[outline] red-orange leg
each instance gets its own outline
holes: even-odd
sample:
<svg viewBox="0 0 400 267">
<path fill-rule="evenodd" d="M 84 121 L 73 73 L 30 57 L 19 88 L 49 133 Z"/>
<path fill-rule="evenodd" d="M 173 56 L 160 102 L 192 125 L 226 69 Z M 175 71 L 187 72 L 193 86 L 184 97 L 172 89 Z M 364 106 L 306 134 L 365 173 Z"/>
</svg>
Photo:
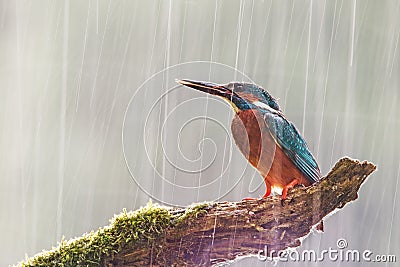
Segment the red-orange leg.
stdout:
<svg viewBox="0 0 400 267">
<path fill-rule="evenodd" d="M 266 191 L 265 195 L 261 198 L 267 198 L 271 193 L 271 184 L 266 180 L 265 181 L 266 187 Z"/>
<path fill-rule="evenodd" d="M 268 197 L 271 193 L 271 185 L 268 181 L 267 183 L 267 180 L 264 180 L 266 185 L 266 192 L 264 196 L 261 198 L 263 199 Z M 242 199 L 242 201 L 255 200 L 257 200 L 257 198 L 249 197 L 245 197 L 247 198 Z"/>
<path fill-rule="evenodd" d="M 299 181 L 296 179 L 295 179 L 292 181 L 283 188 L 282 193 L 282 200 L 285 200 L 287 196 L 288 189 L 290 189 L 294 187 L 295 185 L 299 184 Z"/>
</svg>

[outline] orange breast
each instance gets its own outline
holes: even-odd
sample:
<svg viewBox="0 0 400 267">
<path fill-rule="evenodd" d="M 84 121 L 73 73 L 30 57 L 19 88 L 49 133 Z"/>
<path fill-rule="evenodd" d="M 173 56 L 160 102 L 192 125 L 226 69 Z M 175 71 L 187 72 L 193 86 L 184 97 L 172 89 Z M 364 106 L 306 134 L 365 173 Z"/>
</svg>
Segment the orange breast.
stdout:
<svg viewBox="0 0 400 267">
<path fill-rule="evenodd" d="M 297 178 L 300 184 L 307 186 L 311 184 L 307 178 L 294 164 L 286 155 L 280 147 L 275 142 L 268 129 L 261 113 L 257 110 L 247 110 L 237 113 L 232 122 L 231 128 L 234 139 L 237 145 L 246 158 L 261 174 L 264 178 L 265 182 L 274 187 L 278 187 L 282 188 Z"/>
</svg>

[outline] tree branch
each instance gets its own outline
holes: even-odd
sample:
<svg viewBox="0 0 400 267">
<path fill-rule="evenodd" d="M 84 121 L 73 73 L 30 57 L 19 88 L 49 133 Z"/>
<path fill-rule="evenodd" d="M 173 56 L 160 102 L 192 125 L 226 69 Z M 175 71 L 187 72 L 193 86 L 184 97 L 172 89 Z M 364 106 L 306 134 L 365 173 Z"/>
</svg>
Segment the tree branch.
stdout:
<svg viewBox="0 0 400 267">
<path fill-rule="evenodd" d="M 209 266 L 224 262 L 229 262 L 240 256 L 256 255 L 267 246 L 269 251 L 281 251 L 291 247 L 298 247 L 301 243 L 300 239 L 304 237 L 328 215 L 358 197 L 358 190 L 368 175 L 372 173 L 376 168 L 374 164 L 367 162 L 361 162 L 347 158 L 342 158 L 325 177 L 310 187 L 296 187 L 289 192 L 283 206 L 279 195 L 260 200 L 236 202 L 206 203 L 184 209 L 172 209 L 164 207 L 148 207 L 130 214 L 125 213 L 115 218 L 110 226 L 95 232 L 90 238 L 96 240 L 107 236 L 106 248 L 101 247 L 100 252 L 86 251 L 75 252 L 80 258 L 80 263 L 94 262 L 98 265 L 109 266 L 169 266 L 198 265 Z M 74 242 L 80 242 L 87 243 L 87 235 L 79 239 L 66 242 L 53 250 L 58 252 L 65 247 L 74 246 Z M 39 255 L 21 264 L 27 266 L 34 266 L 35 261 L 43 255 Z M 93 254 L 97 255 L 96 261 L 89 257 Z M 58 257 L 53 257 L 53 263 Z"/>
</svg>

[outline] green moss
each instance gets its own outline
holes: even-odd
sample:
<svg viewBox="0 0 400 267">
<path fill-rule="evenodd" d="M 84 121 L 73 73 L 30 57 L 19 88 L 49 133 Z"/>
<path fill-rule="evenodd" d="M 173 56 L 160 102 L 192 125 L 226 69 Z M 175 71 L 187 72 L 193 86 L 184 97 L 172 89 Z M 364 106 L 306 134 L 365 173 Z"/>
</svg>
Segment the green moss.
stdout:
<svg viewBox="0 0 400 267">
<path fill-rule="evenodd" d="M 173 215 L 168 208 L 155 205 L 150 202 L 144 207 L 138 210 L 127 212 L 125 209 L 121 214 L 117 215 L 110 221 L 110 225 L 77 238 L 73 239 L 67 241 L 63 239 L 56 247 L 49 251 L 44 251 L 31 258 L 27 258 L 24 262 L 19 263 L 19 267 L 34 266 L 100 266 L 105 257 L 113 253 L 117 253 L 127 246 L 131 247 L 140 242 L 148 242 L 160 237 L 163 232 L 170 227 L 175 226 L 181 226 L 189 223 L 200 215 L 206 213 L 211 204 L 207 203 L 202 203 L 189 206 L 184 213 Z"/>
<path fill-rule="evenodd" d="M 180 215 L 175 221 L 176 225 L 177 224 L 187 223 L 187 222 L 196 218 L 198 218 L 199 215 L 207 213 L 207 210 L 211 207 L 211 203 L 205 202 L 201 203 L 193 204 L 186 209 L 184 214 Z"/>
<path fill-rule="evenodd" d="M 144 242 L 156 239 L 167 228 L 171 225 L 171 213 L 165 208 L 149 203 L 147 206 L 135 211 L 128 212 L 125 210 L 120 214 L 115 216 L 111 221 L 111 225 L 99 229 L 98 231 L 85 234 L 81 237 L 67 241 L 63 239 L 56 248 L 49 251 L 45 251 L 37 255 L 22 262 L 18 266 L 22 267 L 29 266 L 99 266 L 104 258 L 112 253 L 117 253 L 127 245 L 131 246 L 139 242 Z"/>
</svg>

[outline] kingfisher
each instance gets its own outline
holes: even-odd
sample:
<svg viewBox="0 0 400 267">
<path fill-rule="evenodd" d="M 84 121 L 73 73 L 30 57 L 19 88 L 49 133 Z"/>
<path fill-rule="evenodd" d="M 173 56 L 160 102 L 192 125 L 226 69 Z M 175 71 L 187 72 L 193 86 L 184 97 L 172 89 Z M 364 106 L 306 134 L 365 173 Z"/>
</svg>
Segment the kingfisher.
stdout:
<svg viewBox="0 0 400 267">
<path fill-rule="evenodd" d="M 237 146 L 252 166 L 254 166 L 263 177 L 266 187 L 266 192 L 262 198 L 267 198 L 271 193 L 272 188 L 281 193 L 282 202 L 286 199 L 288 190 L 298 184 L 308 186 L 318 181 L 321 177 L 320 169 L 306 142 L 293 123 L 286 118 L 277 101 L 269 92 L 260 86 L 251 83 L 235 82 L 231 82 L 227 84 L 219 84 L 208 82 L 183 79 L 176 82 L 180 84 L 212 95 L 220 97 L 227 101 L 232 107 L 235 114 L 231 124 L 231 132 Z M 250 197 L 243 200 L 250 200 L 255 199 Z"/>
</svg>

